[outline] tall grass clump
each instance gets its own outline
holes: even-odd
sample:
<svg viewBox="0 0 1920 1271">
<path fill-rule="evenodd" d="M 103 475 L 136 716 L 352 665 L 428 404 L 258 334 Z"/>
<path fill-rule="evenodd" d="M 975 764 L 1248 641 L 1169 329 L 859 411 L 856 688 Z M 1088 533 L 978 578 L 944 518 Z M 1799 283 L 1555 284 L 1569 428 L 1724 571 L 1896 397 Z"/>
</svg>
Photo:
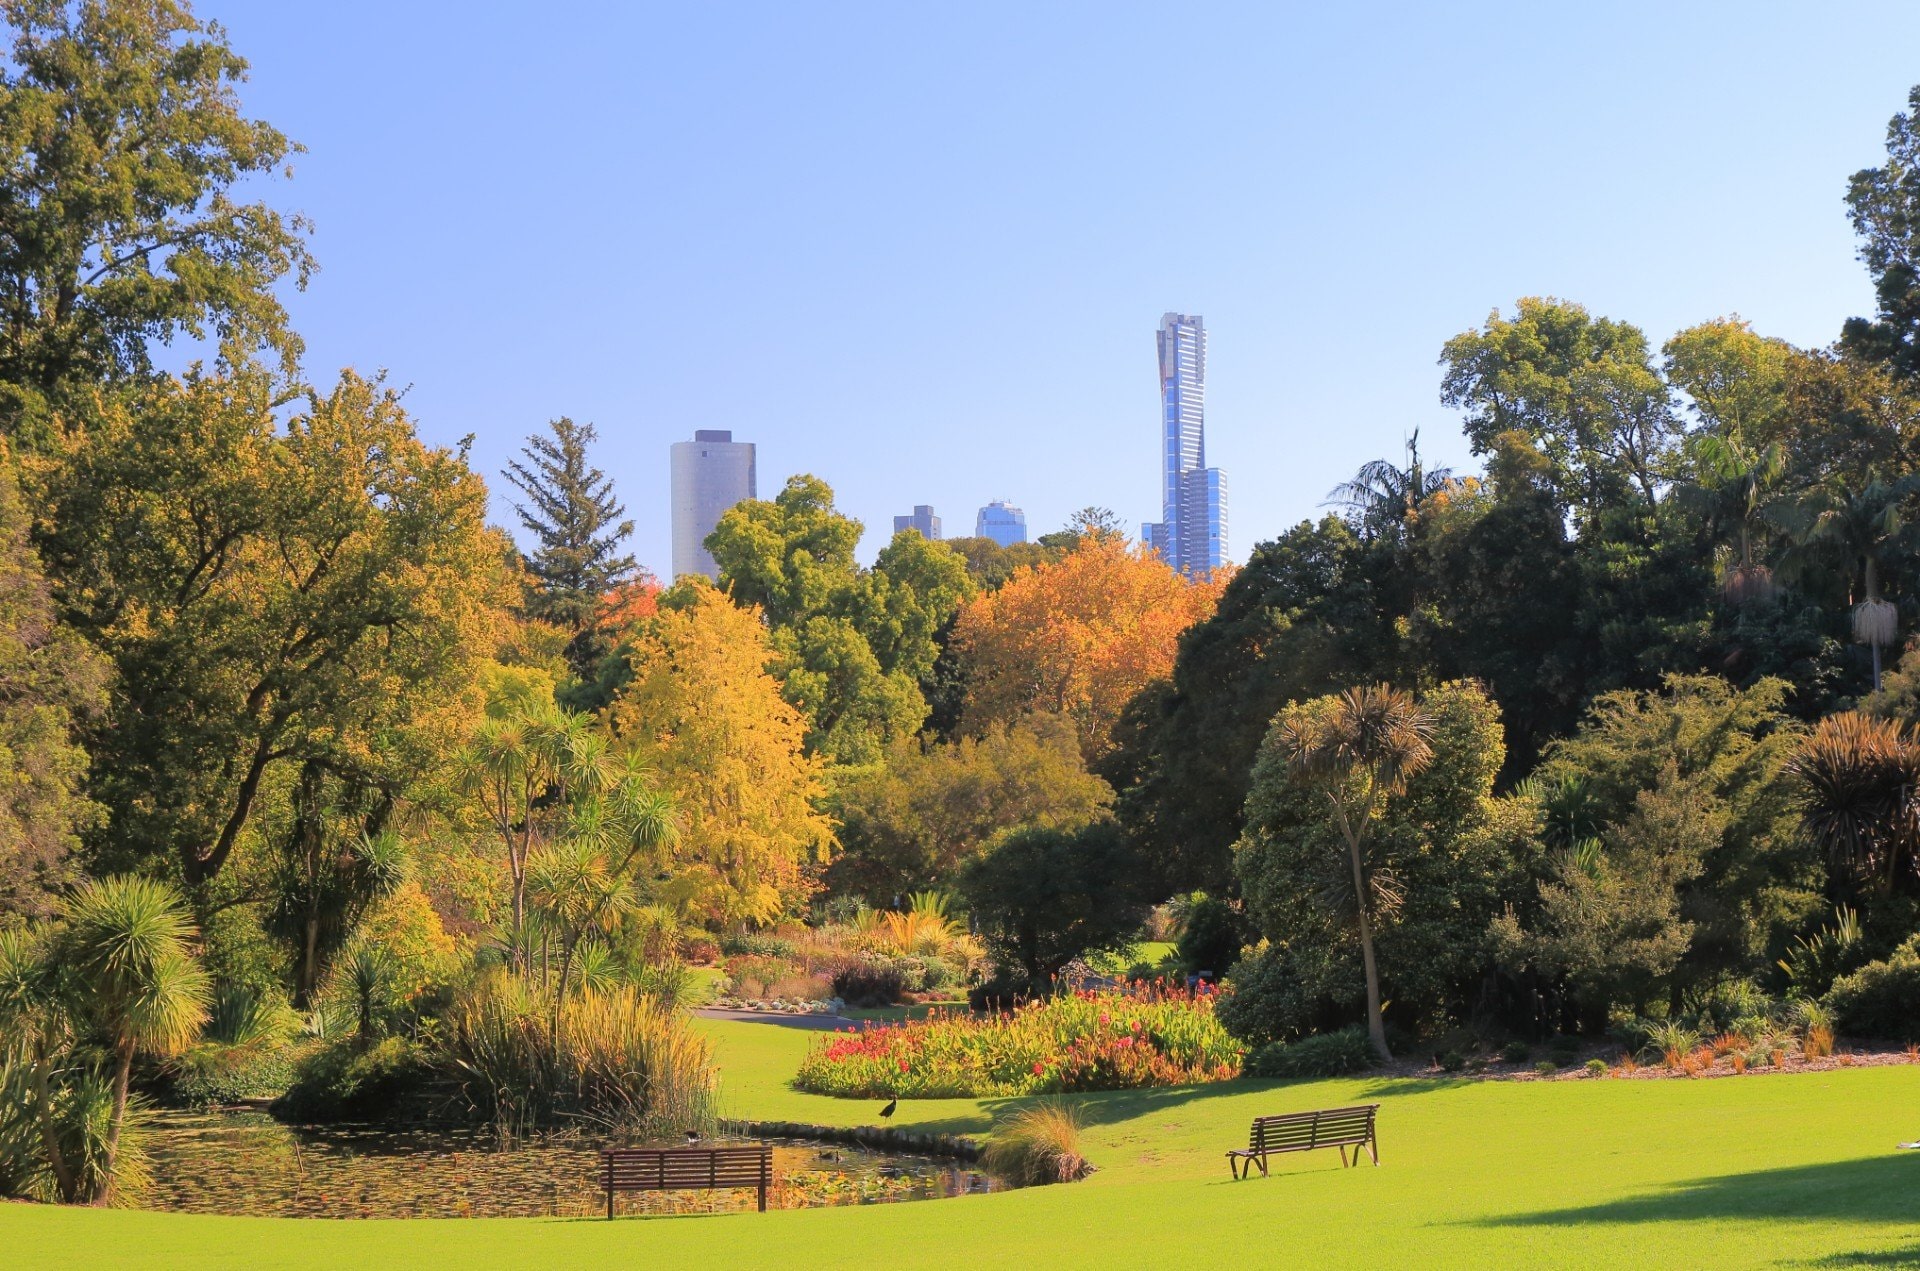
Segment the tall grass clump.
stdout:
<svg viewBox="0 0 1920 1271">
<path fill-rule="evenodd" d="M 1081 1127 L 1076 1109 L 1064 1101 L 1048 1098 L 998 1121 L 984 1155 L 985 1163 L 991 1171 L 1019 1185 L 1024 1186 L 1076 1181 L 1091 1172 L 1091 1167 L 1080 1151 L 1079 1138 Z"/>
<path fill-rule="evenodd" d="M 457 997 L 448 1016 L 448 1053 L 475 1108 L 508 1134 L 574 1122 L 640 1137 L 713 1127 L 716 1120 L 716 1086 L 709 1042 L 692 1028 L 687 1017 L 626 986 L 571 995 L 556 1010 L 550 998 L 515 976 L 496 974 L 480 980 Z"/>
</svg>

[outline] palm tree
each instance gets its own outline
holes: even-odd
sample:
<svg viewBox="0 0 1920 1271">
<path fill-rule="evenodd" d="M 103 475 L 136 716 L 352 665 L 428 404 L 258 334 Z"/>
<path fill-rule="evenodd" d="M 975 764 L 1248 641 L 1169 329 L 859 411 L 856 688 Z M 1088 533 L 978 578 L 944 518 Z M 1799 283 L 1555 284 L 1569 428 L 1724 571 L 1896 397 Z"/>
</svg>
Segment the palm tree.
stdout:
<svg viewBox="0 0 1920 1271">
<path fill-rule="evenodd" d="M 208 1018 L 212 995 L 210 980 L 190 950 L 197 932 L 182 900 L 171 886 L 148 879 L 124 876 L 87 881 L 61 904 L 65 926 L 57 940 L 56 961 L 64 973 L 73 977 L 81 1005 L 108 1043 L 114 1063 L 112 1112 L 101 1179 L 91 1200 L 98 1205 L 110 1199 L 114 1167 L 125 1122 L 132 1062 L 138 1052 L 168 1058 L 191 1044 Z"/>
<path fill-rule="evenodd" d="M 1450 468 L 1425 469 L 1419 454 L 1417 428 L 1406 443 L 1408 462 L 1403 469 L 1382 458 L 1363 464 L 1353 480 L 1343 483 L 1328 494 L 1326 504 L 1347 509 L 1367 533 L 1376 534 L 1413 523 L 1426 500 L 1448 487 L 1454 479 Z"/>
<path fill-rule="evenodd" d="M 1920 476 L 1910 474 L 1887 483 L 1874 476 L 1858 491 L 1830 486 L 1814 490 L 1783 515 L 1799 549 L 1783 563 L 1783 569 L 1806 571 L 1811 563 L 1809 553 L 1825 545 L 1839 548 L 1849 560 L 1849 581 L 1854 563 L 1861 566 L 1864 597 L 1853 606 L 1853 640 L 1872 648 L 1873 688 L 1878 693 L 1881 683 L 1882 649 L 1895 643 L 1898 625 L 1898 608 L 1881 597 L 1881 561 L 1906 535 L 1902 506 L 1920 487 Z"/>
<path fill-rule="evenodd" d="M 1787 768 L 1799 780 L 1801 818 L 1810 834 L 1838 864 L 1875 891 L 1886 892 L 1920 883 L 1920 762 L 1920 743 L 1903 723 L 1847 711 L 1821 720 Z"/>
<path fill-rule="evenodd" d="M 59 1198 L 65 1204 L 77 1199 L 77 1179 L 64 1153 L 54 1107 L 53 1078 L 60 1057 L 71 1041 L 71 1021 L 60 1000 L 55 965 L 41 941 L 25 931 L 0 931 L 0 1039 L 0 1063 L 20 1063 L 24 1068 L 44 1154 Z"/>
<path fill-rule="evenodd" d="M 1355 915 L 1365 975 L 1369 1034 L 1375 1051 L 1385 1061 L 1392 1057 L 1385 1038 L 1370 910 L 1376 888 L 1370 884 L 1364 862 L 1366 839 L 1389 797 L 1404 793 L 1408 781 L 1430 763 L 1432 720 L 1406 692 L 1380 685 L 1349 689 L 1336 696 L 1325 711 L 1292 713 L 1282 721 L 1280 740 L 1294 778 L 1323 792 L 1348 852 Z"/>
<path fill-rule="evenodd" d="M 1738 560 L 1727 572 L 1722 586 L 1728 599 L 1737 604 L 1769 599 L 1774 591 L 1771 570 L 1753 560 L 1753 532 L 1766 507 L 1768 493 L 1785 471 L 1784 449 L 1776 442 L 1756 450 L 1746 446 L 1736 433 L 1700 435 L 1692 444 L 1702 480 L 1698 486 L 1720 505 L 1716 510 L 1738 522 Z"/>
</svg>

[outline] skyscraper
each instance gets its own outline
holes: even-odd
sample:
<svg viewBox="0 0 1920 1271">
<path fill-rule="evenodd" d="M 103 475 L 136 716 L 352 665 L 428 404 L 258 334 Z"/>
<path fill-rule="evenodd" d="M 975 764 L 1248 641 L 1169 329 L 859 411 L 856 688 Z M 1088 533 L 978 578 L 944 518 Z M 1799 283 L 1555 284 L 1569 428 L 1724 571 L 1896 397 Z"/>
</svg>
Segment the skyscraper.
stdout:
<svg viewBox="0 0 1920 1271">
<path fill-rule="evenodd" d="M 930 505 L 915 505 L 912 515 L 896 515 L 893 519 L 893 527 L 896 534 L 907 529 L 917 530 L 925 538 L 931 541 L 941 540 L 941 521 Z"/>
<path fill-rule="evenodd" d="M 757 498 L 755 444 L 733 442 L 729 430 L 697 430 L 692 441 L 674 443 L 671 448 L 672 575 L 701 574 L 717 580 L 718 566 L 703 545 L 725 512 L 739 501 Z"/>
<path fill-rule="evenodd" d="M 1024 511 L 1004 500 L 996 500 L 979 509 L 976 520 L 975 536 L 990 539 L 1004 547 L 1027 541 Z"/>
<path fill-rule="evenodd" d="M 1174 568 L 1191 577 L 1205 577 L 1225 562 L 1227 555 L 1226 478 L 1220 470 L 1205 466 L 1204 411 L 1206 368 L 1206 332 L 1200 315 L 1164 314 L 1157 335 L 1160 377 L 1163 441 L 1162 522 L 1142 525 L 1142 540 Z"/>
</svg>

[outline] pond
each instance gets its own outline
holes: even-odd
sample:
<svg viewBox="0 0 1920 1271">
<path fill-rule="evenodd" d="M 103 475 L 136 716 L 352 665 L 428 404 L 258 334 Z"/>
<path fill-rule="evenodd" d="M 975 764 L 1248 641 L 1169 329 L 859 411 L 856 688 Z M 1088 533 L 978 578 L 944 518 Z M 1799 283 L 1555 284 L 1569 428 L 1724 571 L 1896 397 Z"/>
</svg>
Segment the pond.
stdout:
<svg viewBox="0 0 1920 1271">
<path fill-rule="evenodd" d="M 152 1160 L 153 1185 L 143 1202 L 146 1208 L 183 1212 L 295 1217 L 503 1217 L 604 1215 L 604 1194 L 596 1183 L 602 1139 L 585 1135 L 542 1137 L 498 1149 L 491 1129 L 442 1127 L 397 1129 L 361 1126 L 294 1127 L 279 1123 L 263 1112 L 163 1112 L 153 1117 L 145 1142 Z M 774 1142 L 774 1181 L 768 1208 L 797 1208 L 935 1199 L 1001 1190 L 1007 1185 L 971 1163 L 942 1158 L 876 1152 L 843 1145 L 789 1140 Z M 624 1195 L 616 1198 L 620 1214 L 700 1214 L 752 1209 L 757 1204 L 753 1190 Z"/>
</svg>

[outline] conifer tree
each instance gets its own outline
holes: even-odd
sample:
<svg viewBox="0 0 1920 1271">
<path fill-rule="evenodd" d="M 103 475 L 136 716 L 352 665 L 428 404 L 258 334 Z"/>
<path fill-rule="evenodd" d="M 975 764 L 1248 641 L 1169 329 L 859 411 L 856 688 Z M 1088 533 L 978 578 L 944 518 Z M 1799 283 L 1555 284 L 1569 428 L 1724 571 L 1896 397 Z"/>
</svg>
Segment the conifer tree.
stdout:
<svg viewBox="0 0 1920 1271">
<path fill-rule="evenodd" d="M 607 476 L 590 462 L 588 448 L 596 439 L 595 427 L 563 417 L 549 422 L 550 435 L 533 435 L 522 450 L 522 459 L 509 463 L 505 476 L 527 499 L 514 507 L 521 523 L 538 541 L 527 562 L 535 584 L 526 601 L 527 616 L 556 625 L 568 633 L 567 660 L 581 680 L 591 681 L 607 647 L 599 618 L 604 597 L 636 574 L 635 558 L 617 550 L 634 529 Z"/>
</svg>

